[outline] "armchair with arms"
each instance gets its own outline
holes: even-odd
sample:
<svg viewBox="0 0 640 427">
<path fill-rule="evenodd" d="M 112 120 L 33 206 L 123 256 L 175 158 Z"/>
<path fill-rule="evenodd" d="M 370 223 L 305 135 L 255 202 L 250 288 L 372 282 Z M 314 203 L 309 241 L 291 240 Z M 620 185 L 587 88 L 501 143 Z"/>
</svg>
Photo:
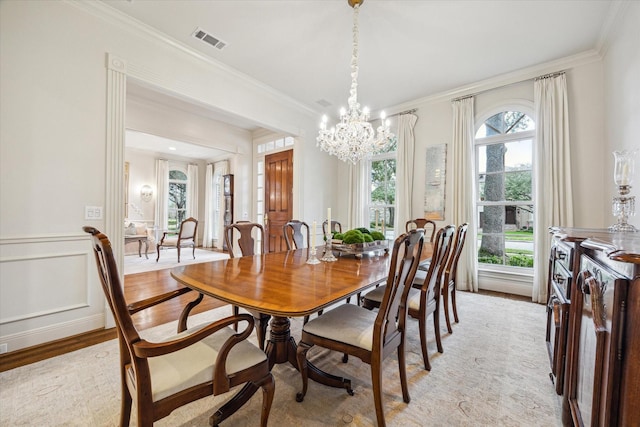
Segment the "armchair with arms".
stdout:
<svg viewBox="0 0 640 427">
<path fill-rule="evenodd" d="M 216 426 L 240 408 L 243 396 L 248 398 L 260 387 L 263 391 L 263 401 L 260 425 L 266 427 L 274 392 L 274 384 L 266 355 L 246 339 L 253 330 L 253 318 L 247 314 L 229 317 L 187 329 L 186 320 L 192 304 L 186 307 L 178 324 L 178 333 L 160 341 L 152 342 L 142 338 L 133 323 L 132 314 L 191 291 L 186 287 L 132 304 L 126 305 L 113 252 L 108 237 L 92 227 L 84 227 L 84 231 L 90 235 L 101 284 L 116 323 L 120 352 L 121 403 L 120 426 L 129 426 L 133 399 L 136 403 L 137 425 L 143 427 L 152 426 L 155 421 L 166 417 L 177 408 L 210 395 L 220 395 L 239 385 L 244 385 L 237 394 L 210 417 L 210 424 Z M 244 322 L 248 325 L 239 333 L 234 332 L 230 325 Z"/>
<path fill-rule="evenodd" d="M 191 217 L 182 221 L 177 236 L 171 232 L 164 232 L 160 241 L 157 245 L 157 257 L 156 262 L 158 262 L 160 255 L 160 251 L 162 247 L 171 247 L 177 249 L 177 259 L 180 263 L 181 248 L 186 247 L 191 247 L 192 249 L 193 258 L 195 259 L 196 238 L 198 221 L 195 218 Z"/>
</svg>

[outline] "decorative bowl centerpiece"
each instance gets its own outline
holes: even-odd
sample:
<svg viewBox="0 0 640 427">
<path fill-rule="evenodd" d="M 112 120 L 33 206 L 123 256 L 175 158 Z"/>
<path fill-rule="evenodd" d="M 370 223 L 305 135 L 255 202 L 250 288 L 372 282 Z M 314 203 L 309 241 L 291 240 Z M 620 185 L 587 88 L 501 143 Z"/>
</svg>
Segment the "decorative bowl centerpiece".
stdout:
<svg viewBox="0 0 640 427">
<path fill-rule="evenodd" d="M 332 240 L 332 250 L 340 256 L 345 255 L 354 255 L 359 258 L 368 253 L 375 253 L 375 255 L 380 255 L 389 251 L 388 243 L 383 234 L 377 231 L 370 231 L 365 228 L 358 228 L 342 233 L 334 233 Z"/>
</svg>

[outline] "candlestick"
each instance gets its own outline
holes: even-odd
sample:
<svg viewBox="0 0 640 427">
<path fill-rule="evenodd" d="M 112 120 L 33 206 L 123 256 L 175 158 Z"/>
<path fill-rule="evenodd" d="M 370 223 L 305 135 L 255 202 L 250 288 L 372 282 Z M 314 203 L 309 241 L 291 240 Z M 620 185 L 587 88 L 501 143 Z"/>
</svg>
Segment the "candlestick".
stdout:
<svg viewBox="0 0 640 427">
<path fill-rule="evenodd" d="M 635 232 L 639 231 L 634 226 L 628 223 L 628 218 L 635 215 L 635 197 L 630 195 L 631 185 L 633 180 L 634 166 L 634 157 L 637 151 L 622 150 L 613 152 L 615 161 L 614 168 L 614 182 L 617 186 L 618 196 L 613 197 L 612 206 L 612 214 L 617 217 L 617 223 L 609 227 L 609 231 Z"/>
</svg>

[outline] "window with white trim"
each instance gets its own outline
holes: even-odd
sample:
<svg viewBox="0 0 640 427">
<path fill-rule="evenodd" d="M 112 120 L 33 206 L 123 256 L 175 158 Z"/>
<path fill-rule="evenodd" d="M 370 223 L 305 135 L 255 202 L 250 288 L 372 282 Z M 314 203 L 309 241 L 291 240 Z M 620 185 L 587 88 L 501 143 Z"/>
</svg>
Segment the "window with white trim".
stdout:
<svg viewBox="0 0 640 427">
<path fill-rule="evenodd" d="M 368 175 L 370 192 L 367 209 L 370 230 L 377 230 L 383 232 L 386 238 L 394 240 L 395 236 L 394 225 L 396 209 L 395 210 L 396 192 L 396 162 L 397 140 L 394 139 L 394 142 L 382 153 L 372 156 L 369 160 L 369 173 Z"/>
<path fill-rule="evenodd" d="M 535 124 L 529 116 L 519 111 L 503 111 L 486 119 L 477 132 L 475 138 L 476 188 L 477 199 L 475 204 L 478 221 L 478 261 L 480 266 L 494 265 L 503 268 L 533 268 L 533 235 L 535 202 L 533 196 L 533 150 L 535 135 Z"/>
<path fill-rule="evenodd" d="M 188 177 L 184 171 L 176 169 L 170 169 L 169 174 L 168 203 L 168 230 L 173 231 L 177 231 L 179 228 L 182 221 L 186 218 L 187 194 Z"/>
</svg>

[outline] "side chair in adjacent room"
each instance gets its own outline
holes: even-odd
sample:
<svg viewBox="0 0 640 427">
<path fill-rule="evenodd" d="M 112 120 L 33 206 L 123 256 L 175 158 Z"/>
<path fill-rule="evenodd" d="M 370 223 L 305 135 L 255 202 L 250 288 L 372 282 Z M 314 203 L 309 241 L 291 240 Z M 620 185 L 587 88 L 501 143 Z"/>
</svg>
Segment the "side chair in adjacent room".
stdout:
<svg viewBox="0 0 640 427">
<path fill-rule="evenodd" d="M 168 248 L 177 248 L 177 257 L 178 263 L 180 262 L 181 248 L 186 247 L 191 247 L 194 260 L 195 258 L 195 254 L 197 230 L 198 221 L 194 218 L 190 217 L 181 222 L 177 236 L 175 232 L 164 232 L 160 242 L 157 243 L 157 257 L 156 262 L 159 261 L 161 248 L 165 247 Z"/>
<path fill-rule="evenodd" d="M 150 427 L 156 421 L 166 417 L 177 408 L 207 396 L 223 394 L 238 386 L 244 385 L 239 391 L 210 417 L 210 424 L 216 426 L 238 410 L 261 387 L 263 392 L 263 400 L 260 425 L 266 427 L 274 394 L 274 382 L 265 353 L 247 340 L 253 329 L 254 319 L 248 314 L 232 316 L 186 329 L 186 320 L 190 305 L 184 310 L 178 325 L 178 333 L 154 342 L 143 339 L 135 328 L 131 315 L 191 291 L 187 288 L 182 288 L 132 304 L 126 303 L 111 245 L 107 236 L 92 227 L 84 227 L 84 231 L 90 235 L 100 280 L 106 298 L 115 320 L 120 350 L 121 408 L 119 426 L 129 426 L 134 398 L 137 415 L 137 426 Z M 235 332 L 229 325 L 246 324 L 241 332 Z"/>
<path fill-rule="evenodd" d="M 360 358 L 365 363 L 370 364 L 376 419 L 379 426 L 385 426 L 385 420 L 382 399 L 382 361 L 395 351 L 397 354 L 404 403 L 409 403 L 410 399 L 406 376 L 405 353 L 405 328 L 407 309 L 404 304 L 417 270 L 424 240 L 423 230 L 414 230 L 397 238 L 394 243 L 384 295 L 379 310 L 375 312 L 353 304 L 344 304 L 323 313 L 323 315 L 311 320 L 303 326 L 301 339 L 297 349 L 297 361 L 302 379 L 302 391 L 298 393 L 297 400 L 302 403 L 307 392 L 308 378 L 307 352 L 314 346 L 318 346 Z M 350 379 L 335 385 L 344 387 L 349 394 L 353 394 Z"/>
</svg>

